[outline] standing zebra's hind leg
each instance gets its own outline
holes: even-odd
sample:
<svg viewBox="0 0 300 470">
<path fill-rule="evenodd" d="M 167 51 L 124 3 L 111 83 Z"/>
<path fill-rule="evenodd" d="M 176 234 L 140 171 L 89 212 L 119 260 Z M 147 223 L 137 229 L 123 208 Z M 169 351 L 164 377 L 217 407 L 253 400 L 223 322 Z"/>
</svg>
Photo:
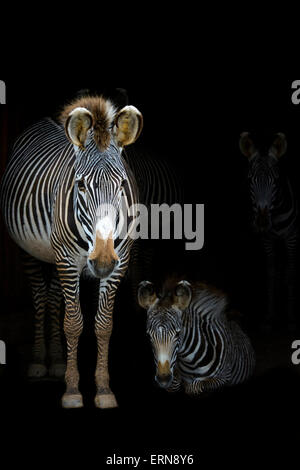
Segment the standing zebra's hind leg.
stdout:
<svg viewBox="0 0 300 470">
<path fill-rule="evenodd" d="M 46 357 L 46 350 L 44 324 L 47 299 L 47 288 L 43 273 L 42 263 L 25 252 L 21 251 L 24 269 L 30 284 L 35 312 L 34 335 L 34 342 L 31 359 L 27 373 L 28 377 L 33 378 L 37 378 L 44 377 L 47 373 L 47 368 L 45 363 Z"/>
<path fill-rule="evenodd" d="M 62 342 L 62 331 L 60 322 L 61 318 L 62 294 L 61 286 L 56 268 L 53 268 L 52 276 L 48 292 L 48 311 L 50 318 L 50 331 L 49 354 L 50 361 L 49 374 L 50 376 L 59 378 L 64 377 L 66 369 L 66 362 Z"/>
<path fill-rule="evenodd" d="M 264 238 L 264 248 L 266 256 L 267 277 L 266 281 L 267 299 L 266 313 L 262 320 L 261 329 L 263 333 L 270 334 L 274 326 L 274 319 L 276 316 L 277 307 L 278 303 L 278 291 L 280 284 L 280 275 L 279 262 L 277 254 L 277 247 L 274 241 L 268 238 Z"/>
<path fill-rule="evenodd" d="M 296 314 L 298 305 L 297 304 L 297 282 L 296 284 L 297 276 L 297 255 L 298 237 L 298 233 L 291 236 L 286 242 L 286 247 L 287 259 L 286 263 L 285 276 L 285 281 L 287 292 L 287 309 L 288 331 L 294 333 L 299 327 Z"/>
</svg>

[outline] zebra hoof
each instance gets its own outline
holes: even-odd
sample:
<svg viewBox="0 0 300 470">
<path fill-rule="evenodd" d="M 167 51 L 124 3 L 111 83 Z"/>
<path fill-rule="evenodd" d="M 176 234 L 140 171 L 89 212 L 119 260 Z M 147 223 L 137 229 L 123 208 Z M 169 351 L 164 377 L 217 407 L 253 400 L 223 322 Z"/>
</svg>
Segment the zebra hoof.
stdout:
<svg viewBox="0 0 300 470">
<path fill-rule="evenodd" d="M 117 402 L 114 394 L 112 393 L 108 394 L 97 394 L 95 398 L 95 406 L 98 408 L 103 409 L 114 408 L 118 407 L 118 403 Z"/>
<path fill-rule="evenodd" d="M 83 403 L 82 396 L 80 393 L 76 394 L 65 393 L 62 398 L 62 407 L 66 409 L 79 408 L 83 407 Z"/>
<path fill-rule="evenodd" d="M 38 378 L 45 377 L 47 374 L 47 368 L 44 364 L 32 363 L 29 366 L 28 370 L 27 375 L 29 378 Z"/>
<path fill-rule="evenodd" d="M 51 377 L 62 378 L 65 376 L 66 368 L 66 364 L 64 363 L 54 363 L 56 364 L 52 364 L 49 369 L 49 374 Z"/>
</svg>

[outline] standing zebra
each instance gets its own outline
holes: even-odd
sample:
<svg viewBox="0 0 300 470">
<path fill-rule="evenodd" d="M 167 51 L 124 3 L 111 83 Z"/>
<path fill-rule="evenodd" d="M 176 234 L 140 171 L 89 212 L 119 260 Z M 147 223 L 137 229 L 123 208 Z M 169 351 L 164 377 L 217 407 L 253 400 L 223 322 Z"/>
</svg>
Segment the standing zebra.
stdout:
<svg viewBox="0 0 300 470">
<path fill-rule="evenodd" d="M 25 253 L 27 269 L 30 278 L 36 315 L 35 338 L 33 361 L 29 371 L 31 375 L 42 375 L 46 374 L 45 361 L 46 353 L 43 326 L 47 297 L 47 288 L 41 276 L 41 261 L 55 264 L 56 270 L 49 288 L 51 312 L 56 317 L 60 298 L 60 282 L 65 303 L 64 331 L 67 343 L 66 391 L 61 401 L 64 408 L 82 407 L 82 396 L 78 390 L 79 376 L 77 362 L 77 347 L 83 324 L 79 298 L 79 287 L 80 275 L 84 271 L 100 279 L 98 308 L 95 320 L 95 329 L 98 351 L 95 377 L 97 389 L 95 403 L 97 407 L 106 408 L 118 406 L 109 386 L 108 359 L 108 349 L 112 326 L 112 316 L 115 293 L 128 265 L 131 245 L 133 241 L 127 232 L 127 237 L 118 237 L 116 228 L 125 200 L 127 211 L 137 200 L 137 189 L 133 175 L 121 155 L 123 147 L 132 143 L 138 138 L 143 125 L 142 114 L 134 106 L 126 106 L 118 112 L 111 102 L 101 96 L 85 96 L 75 100 L 65 107 L 60 116 L 60 124 L 45 118 L 24 132 L 14 145 L 13 153 L 3 178 L 0 197 L 3 214 L 10 235 Z M 58 321 L 56 321 L 48 354 L 56 352 L 51 359 L 53 365 L 62 363 L 61 350 L 57 355 Z M 129 220 L 133 226 L 136 213 L 129 213 Z"/>
<path fill-rule="evenodd" d="M 214 390 L 226 385 L 238 384 L 248 379 L 254 370 L 255 360 L 254 352 L 248 338 L 235 321 L 231 319 L 226 309 L 227 303 L 226 297 L 220 292 L 204 284 L 198 283 L 191 284 L 184 280 L 168 279 L 164 284 L 161 292 L 157 297 L 153 284 L 144 280 L 140 285 L 138 295 L 140 305 L 147 310 L 147 329 L 153 348 L 156 367 L 156 380 L 161 387 L 166 388 L 170 391 L 177 391 L 183 385 L 186 393 L 193 394 Z"/>
<path fill-rule="evenodd" d="M 285 135 L 281 133 L 277 134 L 273 143 L 267 154 L 261 154 L 256 148 L 249 134 L 245 132 L 240 136 L 240 150 L 248 158 L 249 164 L 248 180 L 254 218 L 253 219 L 254 229 L 261 234 L 267 261 L 267 315 L 264 321 L 264 328 L 269 330 L 272 326 L 278 300 L 279 286 L 278 282 L 280 274 L 279 262 L 280 244 L 285 250 L 286 255 L 285 266 L 285 281 L 287 292 L 287 313 L 289 329 L 294 330 L 296 303 L 296 253 L 298 238 L 298 207 L 295 195 L 289 180 L 285 174 L 280 170 L 278 163 L 280 158 L 286 153 L 287 145 Z"/>
</svg>

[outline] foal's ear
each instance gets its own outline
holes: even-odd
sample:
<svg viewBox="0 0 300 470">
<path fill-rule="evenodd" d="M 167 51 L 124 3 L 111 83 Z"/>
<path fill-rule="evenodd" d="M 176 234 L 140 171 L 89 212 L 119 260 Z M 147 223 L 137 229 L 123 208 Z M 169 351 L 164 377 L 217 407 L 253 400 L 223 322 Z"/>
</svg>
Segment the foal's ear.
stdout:
<svg viewBox="0 0 300 470">
<path fill-rule="evenodd" d="M 281 133 L 277 133 L 275 137 L 274 141 L 270 149 L 269 154 L 273 156 L 277 159 L 279 159 L 286 153 L 287 147 L 287 143 L 285 134 Z"/>
<path fill-rule="evenodd" d="M 239 146 L 242 153 L 244 155 L 249 159 L 255 154 L 256 150 L 256 148 L 252 139 L 249 133 L 250 132 L 243 132 L 240 136 Z"/>
<path fill-rule="evenodd" d="M 147 281 L 143 281 L 139 284 L 138 291 L 138 300 L 139 304 L 142 308 L 147 309 L 156 301 L 157 297 L 155 292 L 154 285 L 152 282 Z"/>
<path fill-rule="evenodd" d="M 178 283 L 175 289 L 174 298 L 174 305 L 181 310 L 184 310 L 189 306 L 192 296 L 191 284 L 187 281 L 183 280 Z"/>
</svg>

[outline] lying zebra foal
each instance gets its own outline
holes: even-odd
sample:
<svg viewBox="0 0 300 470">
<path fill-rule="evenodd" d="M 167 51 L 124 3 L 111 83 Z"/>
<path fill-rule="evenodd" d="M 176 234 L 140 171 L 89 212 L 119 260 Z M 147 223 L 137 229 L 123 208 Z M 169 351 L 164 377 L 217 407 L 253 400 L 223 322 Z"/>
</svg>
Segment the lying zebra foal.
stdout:
<svg viewBox="0 0 300 470">
<path fill-rule="evenodd" d="M 221 292 L 204 284 L 198 283 L 191 284 L 185 280 L 178 281 L 166 280 L 161 293 L 158 297 L 153 284 L 147 281 L 140 283 L 138 293 L 138 299 L 141 307 L 147 309 L 147 332 L 150 337 L 154 353 L 156 368 L 156 380 L 160 386 L 170 391 L 177 391 L 183 386 L 186 393 L 195 394 L 215 390 L 223 386 L 241 383 L 250 377 L 254 369 L 255 363 L 255 356 L 249 339 L 236 322 L 231 319 L 226 310 L 227 304 L 226 296 Z"/>
</svg>

